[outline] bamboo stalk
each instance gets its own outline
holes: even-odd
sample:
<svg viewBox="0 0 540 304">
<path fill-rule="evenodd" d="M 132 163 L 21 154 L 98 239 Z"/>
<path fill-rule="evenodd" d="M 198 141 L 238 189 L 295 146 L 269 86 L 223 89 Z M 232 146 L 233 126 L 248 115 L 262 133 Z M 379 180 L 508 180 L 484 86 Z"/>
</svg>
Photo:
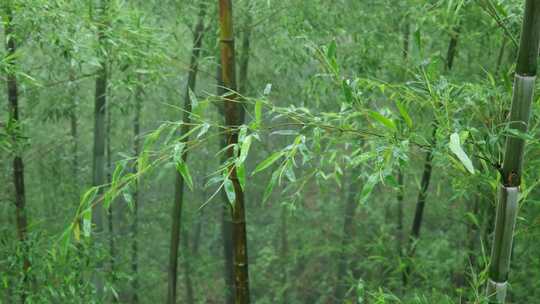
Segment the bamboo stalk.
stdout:
<svg viewBox="0 0 540 304">
<path fill-rule="evenodd" d="M 168 290 L 167 303 L 172 304 L 176 303 L 177 294 L 176 290 L 178 273 L 178 261 L 180 237 L 182 210 L 184 198 L 184 180 L 180 173 L 176 172 L 175 198 L 172 215 L 172 221 L 169 258 L 168 281 Z M 191 113 L 192 109 L 189 91 L 195 89 L 197 73 L 198 73 L 198 64 L 204 31 L 204 20 L 206 13 L 206 8 L 205 3 L 201 1 L 197 25 L 195 26 L 193 46 L 190 62 L 190 66 L 184 100 L 184 108 L 183 121 L 186 123 L 182 125 L 181 134 L 186 134 L 190 131 Z M 185 152 L 182 155 L 182 161 L 186 162 L 189 155 Z M 190 137 L 184 137 L 181 141 L 187 142 Z"/>
<path fill-rule="evenodd" d="M 237 101 L 236 84 L 234 40 L 232 6 L 232 0 L 219 0 L 220 47 L 221 55 L 221 74 L 224 87 L 228 90 L 224 97 L 224 105 L 225 123 L 228 128 L 226 135 L 228 147 L 227 156 L 232 159 L 235 156 L 233 146 L 238 143 L 238 134 L 237 127 L 243 122 L 243 114 L 242 105 Z M 235 303 L 240 304 L 250 303 L 248 267 L 247 239 L 244 200 L 244 193 L 237 176 L 237 169 L 233 162 L 227 169 L 229 173 L 229 178 L 233 184 L 235 196 L 235 200 L 232 207 L 233 262 L 234 270 Z"/>
<path fill-rule="evenodd" d="M 94 115 L 94 136 L 93 159 L 93 177 L 92 182 L 93 186 L 98 186 L 104 185 L 106 180 L 105 171 L 106 127 L 106 109 L 107 103 L 108 69 L 106 53 L 99 51 L 98 55 L 100 59 L 100 66 L 96 74 L 95 86 Z M 108 0 L 101 0 L 99 4 L 99 18 L 97 28 L 97 36 L 100 49 L 105 48 L 106 34 L 106 17 L 108 6 Z M 97 271 L 93 272 L 93 281 L 96 291 L 96 296 L 100 302 L 103 300 L 104 286 L 104 279 L 101 271 L 103 267 L 102 261 L 98 260 L 96 264 Z M 92 222 L 95 226 L 96 241 L 99 242 L 103 231 L 103 204 L 97 204 L 92 213 Z M 99 195 L 103 194 L 103 188 L 99 187 L 98 192 Z"/>
<path fill-rule="evenodd" d="M 225 304 L 234 304 L 234 293 L 232 292 L 234 284 L 233 273 L 232 241 L 232 223 L 230 213 L 230 208 L 225 190 L 222 190 L 222 198 L 223 206 L 221 214 L 221 231 L 223 243 L 224 271 L 225 295 Z M 220 60 L 217 66 L 217 95 L 220 96 L 225 93 L 221 73 L 221 63 Z M 219 104 L 218 109 L 220 114 L 224 117 L 225 115 L 223 104 Z M 220 143 L 223 147 L 227 145 L 227 139 L 223 137 Z M 223 154 L 222 161 L 226 162 L 226 155 Z"/>
<path fill-rule="evenodd" d="M 403 170 L 400 165 L 397 170 L 397 177 L 398 189 L 396 197 L 397 203 L 397 229 L 396 233 L 397 243 L 397 249 L 400 259 L 403 258 L 404 252 L 404 234 L 403 230 L 404 198 L 405 186 L 404 175 Z M 410 31 L 411 29 L 409 17 L 410 16 L 406 15 L 403 33 L 403 46 L 402 57 L 406 68 L 407 67 L 409 58 L 410 48 Z M 402 272 L 402 286 L 406 286 L 407 278 L 405 272 Z M 406 74 L 406 69 L 403 74 L 403 80 L 405 80 Z"/>
<path fill-rule="evenodd" d="M 487 292 L 490 303 L 505 303 L 508 276 L 510 265 L 511 252 L 519 199 L 525 144 L 525 140 L 521 137 L 511 135 L 507 137 L 499 195 L 496 214 L 494 238 L 491 254 Z M 527 132 L 534 92 L 540 36 L 540 2 L 533 0 L 526 0 L 523 24 L 514 83 L 512 104 L 509 121 L 509 128 L 521 132 Z"/>
<path fill-rule="evenodd" d="M 14 187 L 16 214 L 17 235 L 22 251 L 22 291 L 20 294 L 20 301 L 24 304 L 26 300 L 30 286 L 29 281 L 28 272 L 31 266 L 29 257 L 28 230 L 28 223 L 26 209 L 26 200 L 24 176 L 24 163 L 22 157 L 22 152 L 17 144 L 20 128 L 19 105 L 19 98 L 17 78 L 14 71 L 15 63 L 16 44 L 13 33 L 13 13 L 10 1 L 5 6 L 6 19 L 4 24 L 4 28 L 6 40 L 7 64 L 12 68 L 8 69 L 7 78 L 7 86 L 8 102 L 9 120 L 8 124 L 14 124 L 14 131 L 11 137 L 15 147 L 13 154 L 13 170 L 12 174 Z"/>
<path fill-rule="evenodd" d="M 342 228 L 341 245 L 339 256 L 338 258 L 337 277 L 336 287 L 334 291 L 334 300 L 340 303 L 344 302 L 346 300 L 345 296 L 349 286 L 347 286 L 347 270 L 350 265 L 350 260 L 349 253 L 347 249 L 350 245 L 354 237 L 355 231 L 355 224 L 354 220 L 358 204 L 356 197 L 359 188 L 361 190 L 361 184 L 358 178 L 361 174 L 360 167 L 352 169 L 352 173 L 349 179 L 348 189 L 345 191 L 346 202 L 343 215 L 344 220 Z"/>
<path fill-rule="evenodd" d="M 416 248 L 416 244 L 420 236 L 421 227 L 423 220 L 423 216 L 433 169 L 432 163 L 433 159 L 434 148 L 437 142 L 437 136 L 438 124 L 436 119 L 433 124 L 433 128 L 431 136 L 431 145 L 433 148 L 426 152 L 420 189 L 418 194 L 413 223 L 409 240 L 408 251 L 406 254 L 409 259 L 413 258 Z M 446 60 L 444 68 L 444 72 L 450 72 L 452 69 L 454 64 L 454 60 L 457 53 L 457 48 L 459 36 L 461 29 L 459 22 L 452 30 L 450 40 L 448 46 Z M 405 268 L 402 276 L 403 286 L 408 284 L 410 274 L 412 269 L 410 261 L 407 261 L 407 265 Z"/>
<path fill-rule="evenodd" d="M 141 183 L 139 179 L 136 179 L 134 183 L 132 221 L 130 226 L 131 234 L 131 271 L 133 278 L 131 281 L 131 290 L 132 294 L 131 301 L 132 304 L 139 304 L 139 298 L 138 292 L 139 286 L 139 278 L 138 249 L 138 236 L 139 206 L 141 199 Z M 139 158 L 141 146 L 140 140 L 141 130 L 142 95 L 143 93 L 141 82 L 141 78 L 139 75 L 135 93 L 135 105 L 133 121 L 133 146 L 135 158 Z M 137 174 L 137 166 L 134 164 L 133 169 L 134 174 Z"/>
</svg>

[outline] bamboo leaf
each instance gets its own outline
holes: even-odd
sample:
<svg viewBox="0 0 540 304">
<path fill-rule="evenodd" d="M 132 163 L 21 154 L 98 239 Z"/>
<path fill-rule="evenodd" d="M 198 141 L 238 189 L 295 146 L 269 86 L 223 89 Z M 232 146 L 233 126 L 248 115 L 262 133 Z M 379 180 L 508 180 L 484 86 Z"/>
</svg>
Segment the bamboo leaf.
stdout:
<svg viewBox="0 0 540 304">
<path fill-rule="evenodd" d="M 184 142 L 180 142 L 174 145 L 173 158 L 174 162 L 178 163 L 183 162 L 182 156 L 186 145 Z"/>
<path fill-rule="evenodd" d="M 73 229 L 73 233 L 76 241 L 79 242 L 80 240 L 81 233 L 80 228 L 79 222 L 77 220 L 74 224 Z"/>
<path fill-rule="evenodd" d="M 459 134 L 457 133 L 453 133 L 450 137 L 449 147 L 450 149 L 470 173 L 473 174 L 475 173 L 474 168 L 472 162 L 461 146 Z"/>
<path fill-rule="evenodd" d="M 184 180 L 187 184 L 190 190 L 193 190 L 193 182 L 192 177 L 190 173 L 189 169 L 186 163 L 182 161 L 181 162 L 177 162 L 176 166 L 177 170 L 181 175 Z"/>
<path fill-rule="evenodd" d="M 296 181 L 296 177 L 294 171 L 294 169 L 291 162 L 287 162 L 290 163 L 286 166 L 285 171 L 285 175 L 291 183 Z"/>
<path fill-rule="evenodd" d="M 379 178 L 378 174 L 374 174 L 369 177 L 367 181 L 364 185 L 361 191 L 359 201 L 360 204 L 365 204 L 369 198 L 372 192 L 379 180 Z"/>
<path fill-rule="evenodd" d="M 200 132 L 198 133 L 196 137 L 197 139 L 201 137 L 205 134 L 206 134 L 210 127 L 210 123 L 209 125 L 206 121 L 202 126 Z"/>
<path fill-rule="evenodd" d="M 193 91 L 189 88 L 188 90 L 188 94 L 190 99 L 191 105 L 191 112 L 194 112 L 198 108 L 199 102 L 196 96 Z"/>
<path fill-rule="evenodd" d="M 396 131 L 397 129 L 395 123 L 390 119 L 377 112 L 373 111 L 369 113 L 369 115 L 370 117 L 376 120 L 385 126 L 389 129 L 393 131 Z"/>
<path fill-rule="evenodd" d="M 352 103 L 353 101 L 353 95 L 352 90 L 348 82 L 348 80 L 343 80 L 342 83 L 342 88 L 345 99 L 347 103 Z"/>
<path fill-rule="evenodd" d="M 400 113 L 408 127 L 411 128 L 413 127 L 413 122 L 405 107 L 400 102 L 396 100 L 396 105 Z"/>
<path fill-rule="evenodd" d="M 246 180 L 245 165 L 243 164 L 240 165 L 236 167 L 237 172 L 237 176 L 242 190 L 245 190 L 245 182 Z"/>
<path fill-rule="evenodd" d="M 328 47 L 327 52 L 327 57 L 330 61 L 331 60 L 336 58 L 336 55 L 337 45 L 335 40 L 333 40 Z"/>
<path fill-rule="evenodd" d="M 263 197 L 263 202 L 266 202 L 272 193 L 273 189 L 275 185 L 279 175 L 278 171 L 275 171 L 272 175 L 272 176 L 265 190 Z"/>
<path fill-rule="evenodd" d="M 230 204 L 234 207 L 234 206 L 236 199 L 236 195 L 232 181 L 227 177 L 225 177 L 224 182 L 224 188 L 225 192 Z"/>
<path fill-rule="evenodd" d="M 264 170 L 270 166 L 284 155 L 284 152 L 280 151 L 274 153 L 266 159 L 260 163 L 259 164 L 255 169 L 253 173 L 254 174 L 256 173 Z"/>
<path fill-rule="evenodd" d="M 243 164 L 247 158 L 248 154 L 251 144 L 252 140 L 252 136 L 250 135 L 245 137 L 242 143 L 240 154 L 240 155 L 237 160 L 237 166 L 239 166 Z"/>
<path fill-rule="evenodd" d="M 88 208 L 83 212 L 82 216 L 83 230 L 83 236 L 86 237 L 90 237 L 91 233 L 92 219 L 92 208 Z"/>
</svg>

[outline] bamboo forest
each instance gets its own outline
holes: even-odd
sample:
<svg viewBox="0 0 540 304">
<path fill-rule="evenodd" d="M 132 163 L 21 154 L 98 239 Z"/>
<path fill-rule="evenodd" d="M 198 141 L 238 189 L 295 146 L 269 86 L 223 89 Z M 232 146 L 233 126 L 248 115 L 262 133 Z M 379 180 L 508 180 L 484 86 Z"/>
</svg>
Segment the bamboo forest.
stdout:
<svg viewBox="0 0 540 304">
<path fill-rule="evenodd" d="M 540 303 L 540 87 L 535 82 L 540 46 L 540 0 L 0 0 L 0 304 L 202 303 L 215 304 L 365 304 Z"/>
</svg>

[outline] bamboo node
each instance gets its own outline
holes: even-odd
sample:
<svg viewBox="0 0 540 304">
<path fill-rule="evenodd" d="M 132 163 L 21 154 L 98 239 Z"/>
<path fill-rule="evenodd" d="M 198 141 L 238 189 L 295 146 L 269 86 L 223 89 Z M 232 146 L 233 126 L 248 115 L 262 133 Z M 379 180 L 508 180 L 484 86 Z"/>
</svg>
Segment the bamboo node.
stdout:
<svg viewBox="0 0 540 304">
<path fill-rule="evenodd" d="M 505 301 L 507 290 L 508 283 L 507 281 L 501 282 L 496 282 L 490 279 L 488 279 L 487 293 L 487 297 L 491 300 L 496 302 L 494 303 L 505 303 Z"/>
</svg>

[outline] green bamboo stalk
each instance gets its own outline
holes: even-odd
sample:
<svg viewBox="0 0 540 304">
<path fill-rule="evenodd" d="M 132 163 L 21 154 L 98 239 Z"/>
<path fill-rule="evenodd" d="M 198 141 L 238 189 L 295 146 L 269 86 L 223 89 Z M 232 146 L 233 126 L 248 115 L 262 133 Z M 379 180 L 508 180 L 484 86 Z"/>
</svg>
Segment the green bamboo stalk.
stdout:
<svg viewBox="0 0 540 304">
<path fill-rule="evenodd" d="M 346 202 L 343 215 L 344 220 L 342 228 L 341 245 L 338 261 L 336 286 L 334 292 L 334 300 L 340 303 L 345 301 L 346 292 L 349 286 L 347 284 L 347 270 L 350 265 L 350 254 L 347 249 L 354 238 L 355 230 L 355 223 L 354 219 L 358 205 L 357 198 L 358 189 L 362 188 L 358 177 L 361 176 L 361 169 L 359 166 L 352 169 L 351 175 L 349 179 L 348 189 L 346 191 Z"/>
<path fill-rule="evenodd" d="M 238 144 L 238 127 L 243 121 L 243 113 L 242 106 L 238 101 L 238 97 L 236 91 L 236 82 L 234 40 L 232 6 L 232 0 L 219 0 L 220 47 L 221 55 L 221 73 L 223 84 L 227 91 L 224 97 L 224 105 L 225 123 L 228 129 L 226 134 L 227 144 L 230 148 L 227 151 L 227 156 L 232 159 L 235 155 L 232 146 Z M 234 278 L 235 296 L 235 303 L 240 304 L 246 304 L 250 302 L 249 287 L 248 264 L 247 239 L 244 200 L 244 193 L 237 176 L 237 167 L 232 163 L 227 169 L 229 173 L 229 178 L 233 184 L 235 196 L 235 201 L 232 207 L 232 223 Z"/>
<path fill-rule="evenodd" d="M 106 127 L 105 117 L 106 113 L 108 76 L 107 69 L 107 61 L 106 54 L 99 52 L 100 62 L 100 67 L 98 70 L 95 84 L 94 127 L 93 175 L 93 186 L 101 186 L 106 182 L 105 169 Z M 100 50 L 105 46 L 105 35 L 106 25 L 105 21 L 107 12 L 108 0 L 101 0 L 99 8 L 98 32 L 97 33 Z M 103 208 L 102 204 L 97 204 L 92 213 L 92 221 L 95 226 L 95 232 L 99 239 L 103 231 Z M 101 271 L 96 271 L 92 274 L 97 297 L 100 302 L 103 298 L 104 282 Z M 98 261 L 96 267 L 99 270 L 103 267 L 101 261 Z M 99 187 L 99 194 L 103 194 L 103 188 Z"/>
<path fill-rule="evenodd" d="M 180 173 L 176 172 L 175 195 L 175 199 L 173 208 L 169 258 L 168 281 L 168 292 L 167 303 L 172 304 L 176 303 L 177 294 L 176 290 L 178 273 L 178 261 L 180 237 L 182 210 L 184 198 L 184 180 Z M 198 69 L 198 64 L 204 31 L 204 20 L 206 13 L 206 7 L 204 1 L 201 1 L 197 25 L 194 32 L 192 52 L 190 62 L 190 69 L 188 75 L 188 79 L 184 99 L 184 108 L 183 121 L 186 123 L 182 125 L 181 134 L 187 134 L 190 129 L 191 116 L 190 112 L 192 111 L 191 102 L 189 95 L 195 88 Z M 185 152 L 182 155 L 182 161 L 186 162 L 189 155 Z M 189 137 L 185 137 L 181 140 L 185 143 L 189 141 Z"/>
<path fill-rule="evenodd" d="M 107 215 L 108 232 L 109 250 L 109 264 L 110 280 L 112 285 L 114 286 L 116 279 L 116 253 L 114 223 L 114 219 L 113 204 L 111 203 L 106 211 Z M 106 170 L 107 184 L 111 184 L 112 180 L 112 174 L 113 170 L 112 159 L 111 134 L 112 128 L 112 110 L 111 103 L 108 103 L 106 107 L 106 126 L 105 128 L 106 132 L 105 136 L 106 154 Z M 113 292 L 112 299 L 112 303 L 118 303 L 118 298 Z"/>
<path fill-rule="evenodd" d="M 525 139 L 510 134 L 507 138 L 503 164 L 501 172 L 502 175 L 495 222 L 495 229 L 489 269 L 489 276 L 487 288 L 487 295 L 491 303 L 505 303 L 514 229 L 516 221 L 522 174 L 523 160 L 525 145 Z M 514 83 L 513 96 L 509 122 L 509 128 L 519 132 L 527 132 L 535 84 L 538 52 L 540 44 L 540 2 L 533 0 L 526 0 L 522 30 Z"/>
<path fill-rule="evenodd" d="M 435 119 L 433 123 L 433 128 L 431 136 L 431 146 L 433 148 L 426 152 L 421 182 L 420 186 L 420 190 L 418 194 L 413 223 L 409 239 L 408 251 L 406 254 L 409 259 L 413 258 L 416 250 L 416 244 L 420 236 L 421 224 L 422 226 L 425 205 L 431 180 L 433 166 L 432 163 L 434 155 L 434 148 L 437 143 L 437 137 L 438 123 Z M 446 60 L 444 68 L 444 72 L 450 72 L 452 69 L 454 64 L 454 60 L 457 53 L 457 47 L 459 39 L 459 34 L 461 30 L 459 22 L 452 30 L 450 40 L 448 46 Z M 407 286 L 412 268 L 410 261 L 408 261 L 402 276 L 403 286 Z"/>
<path fill-rule="evenodd" d="M 15 147 L 13 154 L 13 181 L 15 197 L 17 235 L 22 251 L 22 285 L 22 291 L 20 295 L 20 301 L 24 304 L 26 300 L 30 287 L 28 273 L 31 265 L 29 257 L 29 246 L 27 241 L 28 223 L 26 211 L 26 200 L 24 176 L 24 165 L 21 152 L 17 144 L 20 128 L 19 105 L 19 99 L 17 78 L 14 71 L 16 63 L 15 61 L 16 45 L 13 28 L 13 12 L 10 0 L 5 5 L 5 17 L 4 28 L 6 40 L 6 62 L 10 67 L 7 74 L 7 84 L 8 104 L 9 118 L 8 125 L 13 123 L 14 129 L 11 137 Z"/>
<path fill-rule="evenodd" d="M 403 259 L 404 253 L 404 240 L 403 223 L 405 187 L 404 174 L 403 169 L 400 164 L 397 170 L 397 177 L 398 189 L 396 197 L 397 203 L 397 229 L 396 233 L 397 243 L 397 249 L 399 257 Z M 410 33 L 411 27 L 410 22 L 410 18 L 407 14 L 405 17 L 403 35 L 403 43 L 402 58 L 406 68 L 408 63 L 410 50 Z M 406 274 L 402 271 L 402 286 L 405 286 L 407 281 Z M 406 74 L 406 69 L 403 74 L 403 80 L 405 80 Z"/>
<path fill-rule="evenodd" d="M 250 54 L 250 41 L 252 26 L 252 17 L 250 9 L 251 9 L 251 2 L 248 0 L 245 5 L 246 9 L 246 19 L 244 23 L 243 29 L 243 33 L 241 47 L 241 53 L 239 65 L 239 79 L 238 90 L 241 95 L 246 95 L 248 88 L 248 70 Z"/>
<path fill-rule="evenodd" d="M 232 292 L 234 284 L 233 275 L 232 238 L 232 223 L 230 215 L 230 208 L 225 190 L 222 190 L 222 196 L 223 206 L 221 214 L 222 225 L 221 226 L 221 231 L 223 243 L 224 271 L 224 281 L 225 285 L 224 296 L 226 304 L 234 304 L 234 293 Z M 217 84 L 217 95 L 222 96 L 225 92 L 222 79 L 221 70 L 221 62 L 219 58 L 217 66 L 217 78 L 216 76 Z M 225 115 L 223 104 L 219 104 L 218 109 L 219 113 L 224 117 Z M 227 145 L 227 138 L 223 137 L 220 143 L 223 147 Z M 222 161 L 226 162 L 226 155 L 222 154 Z"/>
<path fill-rule="evenodd" d="M 131 281 L 131 290 L 132 294 L 131 301 L 132 304 L 139 304 L 139 297 L 138 293 L 139 285 L 138 242 L 139 206 L 141 199 L 141 183 L 139 179 L 136 179 L 134 184 L 133 197 L 132 221 L 130 226 L 131 234 L 131 271 L 133 279 Z M 133 121 L 133 143 L 134 157 L 139 158 L 141 147 L 141 141 L 140 137 L 141 133 L 142 96 L 143 92 L 142 85 L 140 84 L 142 76 L 138 75 L 138 83 L 135 90 L 135 105 Z M 137 166 L 133 165 L 133 173 L 137 175 Z"/>
</svg>

